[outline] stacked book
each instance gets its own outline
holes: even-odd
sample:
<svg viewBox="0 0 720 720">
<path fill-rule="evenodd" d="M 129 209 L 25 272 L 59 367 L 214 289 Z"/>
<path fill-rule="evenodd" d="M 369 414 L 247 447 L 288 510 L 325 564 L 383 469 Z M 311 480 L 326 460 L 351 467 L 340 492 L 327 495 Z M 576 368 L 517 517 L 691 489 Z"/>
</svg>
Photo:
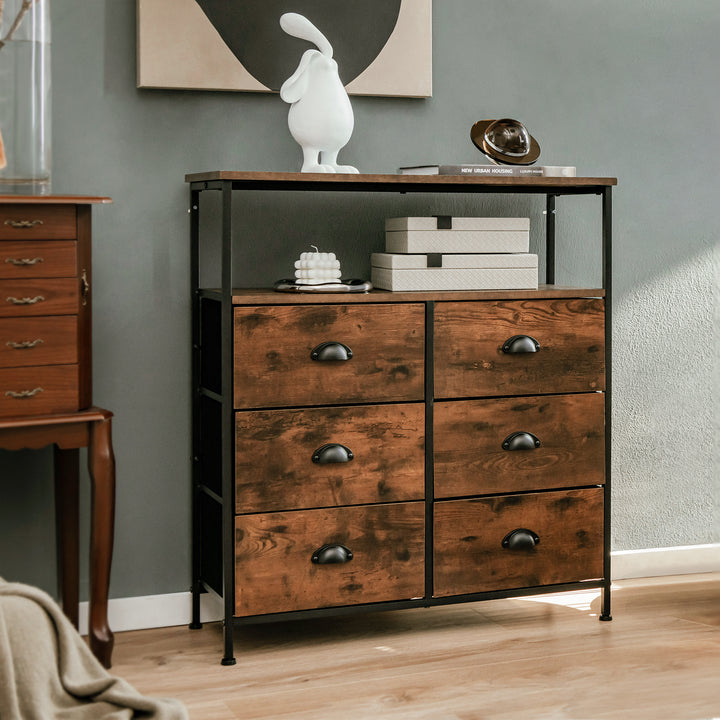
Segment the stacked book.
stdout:
<svg viewBox="0 0 720 720">
<path fill-rule="evenodd" d="M 394 291 L 538 289 L 538 255 L 529 253 L 529 218 L 435 217 L 387 218 L 385 228 L 386 252 L 371 254 L 373 287 Z"/>
</svg>

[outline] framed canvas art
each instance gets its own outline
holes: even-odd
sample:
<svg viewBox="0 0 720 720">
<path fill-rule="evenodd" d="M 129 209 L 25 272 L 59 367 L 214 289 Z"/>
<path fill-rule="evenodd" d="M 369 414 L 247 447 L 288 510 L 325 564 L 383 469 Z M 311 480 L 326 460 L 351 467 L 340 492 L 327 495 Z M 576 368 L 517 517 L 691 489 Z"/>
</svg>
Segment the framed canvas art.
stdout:
<svg viewBox="0 0 720 720">
<path fill-rule="evenodd" d="M 349 94 L 416 97 L 429 97 L 432 93 L 432 0 L 138 0 L 138 87 L 149 88 L 277 92 L 284 81 L 292 75 L 303 52 L 314 45 L 283 33 L 278 20 L 285 11 L 299 13 L 312 22 L 326 37 L 332 46 L 343 83 Z"/>
</svg>

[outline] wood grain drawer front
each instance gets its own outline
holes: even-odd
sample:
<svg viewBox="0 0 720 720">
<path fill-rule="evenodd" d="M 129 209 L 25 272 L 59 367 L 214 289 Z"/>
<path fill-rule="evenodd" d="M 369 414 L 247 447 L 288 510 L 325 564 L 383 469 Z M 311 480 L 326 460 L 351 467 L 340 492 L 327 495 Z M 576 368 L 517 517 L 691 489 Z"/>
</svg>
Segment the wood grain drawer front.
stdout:
<svg viewBox="0 0 720 720">
<path fill-rule="evenodd" d="M 239 307 L 235 311 L 235 407 L 240 408 L 340 404 L 360 402 L 423 400 L 424 393 L 424 306 L 420 304 L 371 304 L 359 306 L 326 304 L 307 306 Z M 347 353 L 341 346 L 349 347 L 348 359 L 332 359 Z M 313 350 L 320 359 L 312 359 Z"/>
<path fill-rule="evenodd" d="M 79 280 L 75 278 L 50 278 L 52 279 L 18 280 L 0 280 L 0 317 L 21 317 L 51 315 L 69 315 L 78 313 L 80 293 Z"/>
<path fill-rule="evenodd" d="M 77 365 L 58 365 L 37 367 L 0 369 L 0 416 L 4 417 L 47 414 L 59 412 L 72 412 L 79 409 L 79 381 Z"/>
<path fill-rule="evenodd" d="M 9 204 L 0 206 L 0 240 L 44 240 L 73 239 L 77 237 L 76 207 L 72 205 L 18 204 Z"/>
<path fill-rule="evenodd" d="M 604 301 L 600 299 L 559 299 L 549 300 L 459 302 L 437 303 L 435 310 L 435 396 L 441 398 L 481 396 L 499 396 L 546 393 L 584 392 L 604 389 Z M 533 339 L 540 345 L 536 352 L 530 351 L 534 346 Z"/>
<path fill-rule="evenodd" d="M 77 264 L 77 243 L 73 241 L 23 242 L 0 242 L 0 278 L 7 279 L 42 278 L 61 277 L 75 277 L 79 274 Z"/>
<path fill-rule="evenodd" d="M 434 477 L 435 497 L 440 498 L 604 484 L 604 393 L 587 393 L 586 394 L 436 402 L 434 406 Z"/>
<path fill-rule="evenodd" d="M 415 500 L 424 499 L 424 404 L 399 404 L 391 405 L 238 412 L 236 418 L 236 512 L 242 513 Z"/>
<path fill-rule="evenodd" d="M 73 316 L 53 316 L 49 317 L 15 318 L 0 318 L 0 367 L 24 367 L 38 365 L 63 364 L 73 364 L 78 362 L 77 343 L 77 318 Z"/>
<path fill-rule="evenodd" d="M 236 616 L 243 616 L 414 598 L 424 596 L 424 503 L 398 503 L 369 506 L 322 509 L 292 512 L 237 516 L 235 529 L 236 547 Z M 326 564 L 313 561 L 347 557 L 346 551 L 351 553 L 351 560 Z"/>
<path fill-rule="evenodd" d="M 434 525 L 434 595 L 441 596 L 530 587 L 601 578 L 603 574 L 603 488 L 591 488 L 478 499 L 442 501 L 435 504 Z M 533 546 L 532 533 L 539 541 Z"/>
</svg>

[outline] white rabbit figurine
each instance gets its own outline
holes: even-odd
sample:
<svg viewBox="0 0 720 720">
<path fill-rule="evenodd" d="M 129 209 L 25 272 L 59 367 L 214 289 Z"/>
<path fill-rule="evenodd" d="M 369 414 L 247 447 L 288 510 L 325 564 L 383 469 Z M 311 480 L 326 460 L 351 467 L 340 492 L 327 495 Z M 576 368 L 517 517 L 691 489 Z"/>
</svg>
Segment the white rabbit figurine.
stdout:
<svg viewBox="0 0 720 720">
<path fill-rule="evenodd" d="M 301 147 L 303 152 L 302 172 L 349 173 L 359 173 L 356 167 L 337 164 L 337 155 L 350 139 L 354 126 L 354 116 L 347 93 L 339 78 L 337 62 L 332 58 L 333 48 L 323 34 L 306 18 L 296 13 L 284 13 L 280 19 L 281 28 L 288 34 L 314 43 L 319 48 L 305 51 L 294 74 L 284 82 L 280 90 L 282 100 L 291 104 L 288 115 L 288 124 L 291 135 Z"/>
</svg>

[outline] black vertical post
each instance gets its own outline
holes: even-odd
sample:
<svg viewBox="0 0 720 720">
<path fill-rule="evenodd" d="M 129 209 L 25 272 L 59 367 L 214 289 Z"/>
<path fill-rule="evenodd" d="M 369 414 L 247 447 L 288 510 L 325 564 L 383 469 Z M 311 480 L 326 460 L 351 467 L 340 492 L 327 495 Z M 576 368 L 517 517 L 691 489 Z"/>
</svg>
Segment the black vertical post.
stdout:
<svg viewBox="0 0 720 720">
<path fill-rule="evenodd" d="M 546 197 L 546 282 L 549 286 L 555 284 L 555 195 L 549 194 Z"/>
<path fill-rule="evenodd" d="M 611 609 L 611 485 L 612 408 L 612 200 L 612 187 L 606 186 L 602 192 L 602 227 L 603 287 L 605 291 L 605 368 L 606 378 L 605 401 L 605 478 L 604 501 L 604 557 L 602 605 L 600 620 L 607 621 L 612 620 Z"/>
<path fill-rule="evenodd" d="M 232 665 L 236 662 L 233 650 L 233 633 L 235 605 L 234 530 L 234 436 L 235 428 L 233 408 L 233 330 L 232 293 L 233 268 L 232 245 L 232 182 L 223 180 L 221 187 L 222 238 L 221 277 L 221 350 L 222 354 L 221 373 L 221 392 L 222 500 L 223 584 L 224 614 L 224 650 L 223 665 Z"/>
<path fill-rule="evenodd" d="M 434 386 L 434 358 L 433 354 L 434 302 L 430 301 L 426 303 L 425 326 L 425 504 L 425 597 L 427 601 L 433 597 L 434 589 L 433 564 L 434 504 L 433 410 Z"/>
<path fill-rule="evenodd" d="M 192 463 L 191 467 L 192 497 L 192 612 L 190 627 L 195 630 L 201 627 L 200 612 L 201 574 L 201 547 L 202 537 L 200 497 L 200 488 L 202 471 L 200 464 L 201 437 L 200 388 L 200 359 L 201 347 L 199 280 L 199 203 L 200 191 L 191 188 L 190 195 L 190 271 L 192 340 L 191 361 L 192 440 Z"/>
</svg>

